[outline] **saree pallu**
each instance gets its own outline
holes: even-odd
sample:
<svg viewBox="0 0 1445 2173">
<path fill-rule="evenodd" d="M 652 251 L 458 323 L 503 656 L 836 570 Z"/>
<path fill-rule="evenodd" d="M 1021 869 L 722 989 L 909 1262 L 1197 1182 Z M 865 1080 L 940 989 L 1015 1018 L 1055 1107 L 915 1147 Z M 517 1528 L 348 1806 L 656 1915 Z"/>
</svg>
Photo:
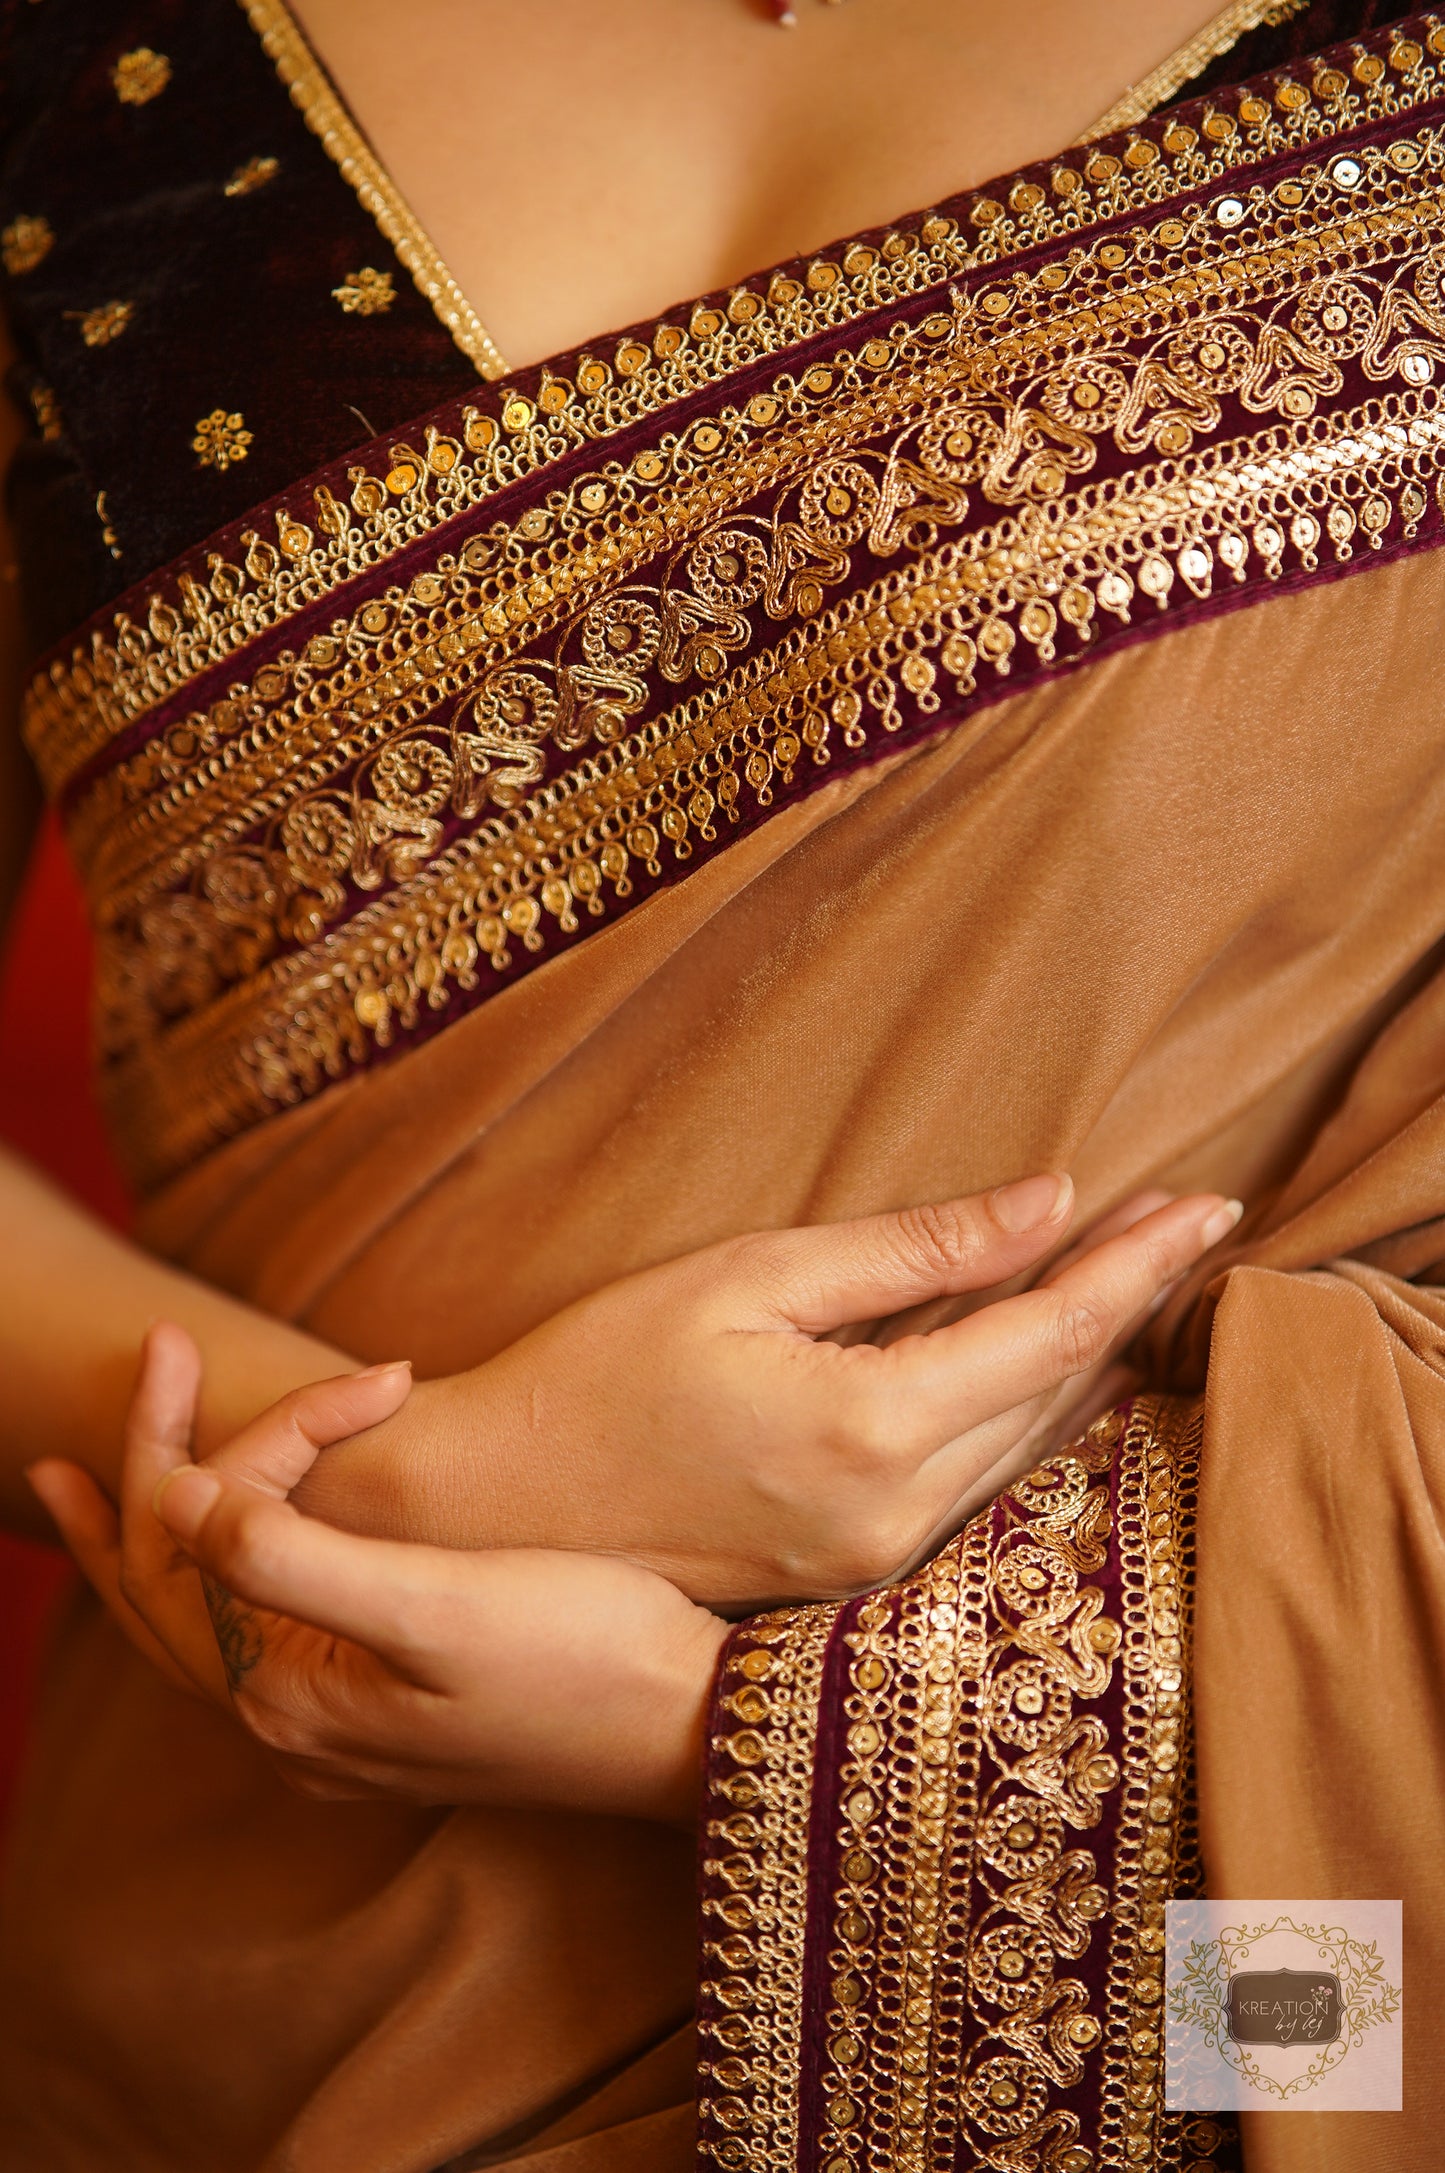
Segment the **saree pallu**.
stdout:
<svg viewBox="0 0 1445 2173">
<path fill-rule="evenodd" d="M 474 1364 L 600 1281 L 731 1232 L 865 1212 L 1069 1166 L 1088 1217 L 1150 1181 L 1239 1191 L 1249 1219 L 1149 1331 L 1137 1399 L 1045 1460 L 916 1576 L 843 1607 L 798 1606 L 738 1628 L 712 1715 L 698 1885 L 689 1841 L 625 1822 L 293 1803 L 225 1719 L 180 1702 L 91 1617 L 62 1644 L 11 1870 L 1 2062 L 12 2165 L 405 2172 L 521 2161 L 544 2173 L 683 2168 L 1046 2173 L 1230 2163 L 1227 2124 L 1165 2114 L 1157 2023 L 1161 1912 L 1169 1893 L 1405 1898 L 1406 2111 L 1245 2119 L 1251 2173 L 1429 2167 L 1444 2111 L 1429 2006 L 1441 1987 L 1445 1425 L 1445 854 L 1445 502 L 1445 26 L 1432 15 L 1118 135 L 457 403 L 261 509 L 87 629 L 36 680 L 26 728 L 95 900 L 103 1077 L 157 1249 L 366 1358 L 408 1350 L 422 1374 Z"/>
</svg>

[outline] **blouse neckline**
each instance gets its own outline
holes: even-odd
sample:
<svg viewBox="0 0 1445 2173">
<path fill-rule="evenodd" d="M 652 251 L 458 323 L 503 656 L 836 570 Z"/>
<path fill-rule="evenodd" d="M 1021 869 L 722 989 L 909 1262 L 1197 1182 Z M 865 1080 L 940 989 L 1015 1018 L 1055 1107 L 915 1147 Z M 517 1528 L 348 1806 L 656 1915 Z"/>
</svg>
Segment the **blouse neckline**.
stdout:
<svg viewBox="0 0 1445 2173">
<path fill-rule="evenodd" d="M 510 366 L 414 211 L 360 128 L 287 0 L 238 0 L 293 103 L 463 354 L 487 382 L 509 375 Z M 1177 94 L 1194 76 L 1256 28 L 1299 12 L 1309 0 L 1230 0 L 1228 4 L 1137 83 L 1128 87 L 1078 141 L 1092 142 L 1138 123 Z"/>
</svg>

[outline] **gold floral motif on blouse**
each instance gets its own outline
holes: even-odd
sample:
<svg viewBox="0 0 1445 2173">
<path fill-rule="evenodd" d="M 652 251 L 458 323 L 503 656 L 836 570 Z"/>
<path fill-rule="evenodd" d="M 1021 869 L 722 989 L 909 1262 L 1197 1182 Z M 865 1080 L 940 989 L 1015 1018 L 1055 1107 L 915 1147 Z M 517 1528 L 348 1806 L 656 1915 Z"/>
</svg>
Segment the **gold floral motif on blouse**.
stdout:
<svg viewBox="0 0 1445 2173">
<path fill-rule="evenodd" d="M 389 271 L 365 267 L 352 274 L 331 293 L 345 313 L 367 316 L 387 312 L 395 299 L 393 276 Z"/>
<path fill-rule="evenodd" d="M 199 466 L 223 471 L 246 458 L 254 434 L 244 427 L 244 416 L 239 412 L 228 412 L 218 408 L 197 422 L 191 444 Z"/>
<path fill-rule="evenodd" d="M 150 102 L 163 92 L 172 79 L 172 66 L 168 57 L 146 46 L 141 46 L 119 57 L 112 70 L 112 83 L 118 100 L 123 104 L 140 106 Z"/>
<path fill-rule="evenodd" d="M 270 155 L 254 156 L 235 170 L 223 186 L 223 194 L 232 198 L 248 195 L 268 184 L 279 171 L 279 159 Z"/>
<path fill-rule="evenodd" d="M 84 312 L 66 312 L 76 322 L 84 345 L 93 348 L 108 345 L 120 336 L 127 328 L 134 316 L 134 304 L 127 301 L 113 300 Z"/>
<path fill-rule="evenodd" d="M 52 387 L 42 380 L 34 380 L 29 389 L 30 406 L 43 442 L 58 443 L 64 437 L 64 429 L 56 397 Z"/>
<path fill-rule="evenodd" d="M 53 247 L 55 237 L 48 220 L 41 215 L 20 215 L 10 221 L 0 233 L 0 261 L 9 275 L 17 277 L 37 268 Z"/>
</svg>

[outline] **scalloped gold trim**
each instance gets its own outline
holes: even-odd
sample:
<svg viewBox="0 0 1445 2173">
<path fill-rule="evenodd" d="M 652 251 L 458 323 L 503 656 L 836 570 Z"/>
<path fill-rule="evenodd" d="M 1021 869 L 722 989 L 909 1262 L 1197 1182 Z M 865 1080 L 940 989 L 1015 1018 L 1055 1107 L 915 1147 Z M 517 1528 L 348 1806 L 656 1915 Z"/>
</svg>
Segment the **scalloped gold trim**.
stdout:
<svg viewBox="0 0 1445 2173">
<path fill-rule="evenodd" d="M 454 340 L 484 378 L 494 381 L 508 374 L 508 364 L 412 210 L 346 110 L 286 0 L 238 0 L 270 60 L 306 122 Z"/>
<path fill-rule="evenodd" d="M 1310 0 L 1231 0 L 1231 4 L 1136 84 L 1131 86 L 1079 140 L 1088 143 L 1137 124 L 1173 98 L 1191 79 L 1257 27 L 1284 22 L 1307 6 Z"/>
</svg>

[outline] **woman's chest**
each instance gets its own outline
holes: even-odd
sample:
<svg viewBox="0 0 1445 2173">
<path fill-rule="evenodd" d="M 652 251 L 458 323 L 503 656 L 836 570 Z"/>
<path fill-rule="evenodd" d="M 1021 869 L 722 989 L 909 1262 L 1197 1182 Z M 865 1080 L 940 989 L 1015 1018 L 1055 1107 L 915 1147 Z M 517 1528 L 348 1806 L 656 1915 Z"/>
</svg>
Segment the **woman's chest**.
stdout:
<svg viewBox="0 0 1445 2173">
<path fill-rule="evenodd" d="M 530 0 L 422 0 L 402 13 L 393 0 L 307 0 L 297 11 L 353 112 L 509 361 L 525 363 L 871 225 L 1053 151 L 1088 127 L 1124 89 L 1220 12 L 1206 0 L 1038 0 L 1018 12 L 943 0 L 856 0 L 846 8 L 799 0 L 797 29 L 780 35 L 758 0 L 558 0 L 541 15 Z"/>
</svg>

